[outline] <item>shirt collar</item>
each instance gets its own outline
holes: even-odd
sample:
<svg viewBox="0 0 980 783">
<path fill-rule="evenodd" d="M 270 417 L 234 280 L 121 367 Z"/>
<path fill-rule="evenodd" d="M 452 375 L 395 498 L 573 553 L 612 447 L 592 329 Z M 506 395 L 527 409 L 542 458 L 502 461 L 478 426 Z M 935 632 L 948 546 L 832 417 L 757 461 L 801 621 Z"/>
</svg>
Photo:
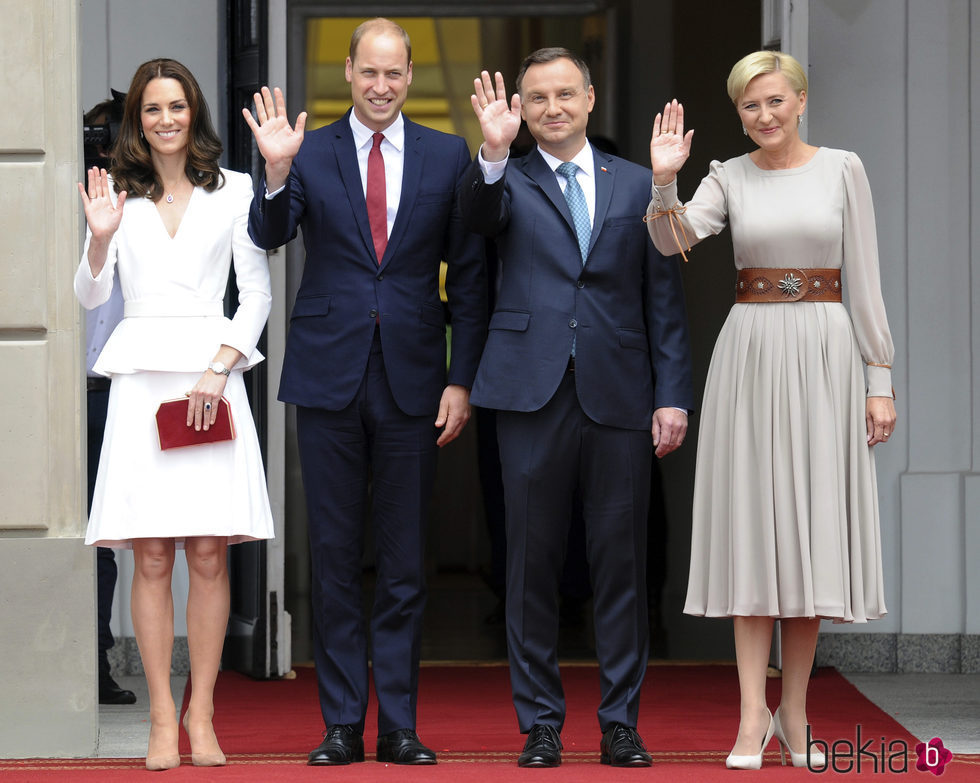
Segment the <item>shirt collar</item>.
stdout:
<svg viewBox="0 0 980 783">
<path fill-rule="evenodd" d="M 570 162 L 574 163 L 588 176 L 594 178 L 594 173 L 595 167 L 594 156 L 591 144 L 587 142 L 582 149 L 573 158 Z M 538 151 L 547 164 L 554 172 L 563 161 L 538 147 Z"/>
<path fill-rule="evenodd" d="M 374 131 L 367 127 L 357 118 L 352 109 L 349 114 L 349 120 L 356 148 L 372 145 Z M 382 130 L 386 140 L 394 146 L 399 151 L 403 150 L 405 134 L 404 117 L 400 111 L 392 124 Z"/>
</svg>

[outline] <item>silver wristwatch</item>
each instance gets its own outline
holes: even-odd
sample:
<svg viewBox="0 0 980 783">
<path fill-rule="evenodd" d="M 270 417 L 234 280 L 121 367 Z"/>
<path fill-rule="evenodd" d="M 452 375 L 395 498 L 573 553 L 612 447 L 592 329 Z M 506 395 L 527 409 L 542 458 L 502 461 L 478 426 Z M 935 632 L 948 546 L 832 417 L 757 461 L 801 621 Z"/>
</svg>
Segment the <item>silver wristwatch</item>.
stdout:
<svg viewBox="0 0 980 783">
<path fill-rule="evenodd" d="M 208 369 L 217 374 L 221 374 L 226 376 L 230 376 L 230 369 L 225 366 L 222 362 L 218 361 L 209 362 Z"/>
</svg>

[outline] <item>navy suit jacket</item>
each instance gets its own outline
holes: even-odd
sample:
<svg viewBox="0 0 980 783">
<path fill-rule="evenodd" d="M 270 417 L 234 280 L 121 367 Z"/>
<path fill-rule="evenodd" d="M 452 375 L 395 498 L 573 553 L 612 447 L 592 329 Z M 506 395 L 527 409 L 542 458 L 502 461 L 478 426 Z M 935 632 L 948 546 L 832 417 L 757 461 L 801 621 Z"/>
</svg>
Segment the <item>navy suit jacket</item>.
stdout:
<svg viewBox="0 0 980 783">
<path fill-rule="evenodd" d="M 282 402 L 339 411 L 352 402 L 363 377 L 376 323 L 379 324 L 385 368 L 396 404 L 408 416 L 435 415 L 446 382 L 471 387 L 486 334 L 486 282 L 483 240 L 464 229 L 457 205 L 458 186 L 470 160 L 465 140 L 405 120 L 403 183 L 396 219 L 380 266 L 376 257 L 348 114 L 323 128 L 308 133 L 293 163 L 284 191 L 267 200 L 264 178 L 258 185 L 249 216 L 249 234 L 255 243 L 266 250 L 286 244 L 301 227 L 306 254 L 305 267 L 290 321 L 279 393 Z M 439 294 L 440 260 L 448 262 L 446 285 L 452 324 L 451 359 L 447 373 L 446 315 Z"/>
<path fill-rule="evenodd" d="M 662 256 L 651 243 L 643 218 L 650 196 L 652 179 L 650 170 L 594 150 L 596 186 L 595 216 L 588 257 L 583 267 L 572 218 L 554 173 L 536 149 L 526 157 L 509 161 L 503 179 L 488 186 L 476 160 L 471 165 L 461 195 L 461 209 L 468 228 L 496 240 L 502 277 L 495 308 L 490 320 L 489 335 L 471 395 L 471 403 L 493 409 L 526 412 L 539 410 L 551 399 L 564 375 L 575 336 L 575 385 L 582 410 L 597 423 L 627 429 L 650 429 L 653 409 L 668 406 L 693 409 L 689 338 L 678 262 Z"/>
</svg>

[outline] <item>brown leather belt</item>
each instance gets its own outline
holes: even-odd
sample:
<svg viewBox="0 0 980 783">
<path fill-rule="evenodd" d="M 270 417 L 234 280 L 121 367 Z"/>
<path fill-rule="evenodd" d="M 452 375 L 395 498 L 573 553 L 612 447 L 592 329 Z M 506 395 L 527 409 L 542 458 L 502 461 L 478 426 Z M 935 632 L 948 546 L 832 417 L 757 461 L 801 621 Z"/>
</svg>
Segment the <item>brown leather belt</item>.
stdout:
<svg viewBox="0 0 980 783">
<path fill-rule="evenodd" d="M 738 270 L 736 285 L 736 303 L 758 302 L 763 303 L 809 301 L 841 302 L 841 286 L 840 269 L 796 268 L 748 268 Z"/>
</svg>

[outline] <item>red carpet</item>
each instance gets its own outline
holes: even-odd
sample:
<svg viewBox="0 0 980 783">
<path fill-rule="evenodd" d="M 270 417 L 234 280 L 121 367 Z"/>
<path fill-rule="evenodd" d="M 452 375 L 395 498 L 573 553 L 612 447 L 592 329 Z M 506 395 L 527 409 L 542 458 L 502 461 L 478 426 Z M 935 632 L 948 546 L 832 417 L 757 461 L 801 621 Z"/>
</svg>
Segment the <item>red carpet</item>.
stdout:
<svg viewBox="0 0 980 783">
<path fill-rule="evenodd" d="M 189 765 L 189 747 L 182 745 L 185 764 L 165 775 L 167 781 L 279 781 L 332 780 L 353 781 L 455 781 L 463 774 L 475 781 L 527 781 L 531 777 L 556 783 L 621 781 L 633 776 L 646 780 L 693 781 L 733 780 L 723 763 L 739 721 L 736 669 L 729 665 L 653 665 L 645 681 L 639 729 L 655 759 L 652 769 L 616 770 L 599 764 L 599 734 L 595 714 L 598 703 L 598 674 L 595 665 L 563 667 L 568 716 L 562 735 L 565 748 L 562 767 L 555 770 L 519 770 L 515 758 L 523 745 L 511 703 L 507 669 L 505 665 L 423 666 L 420 677 L 418 720 L 421 739 L 438 752 L 440 763 L 434 767 L 409 768 L 373 762 L 377 707 L 370 707 L 365 734 L 368 762 L 340 768 L 307 768 L 306 753 L 320 742 L 322 728 L 313 669 L 297 667 L 295 680 L 259 682 L 234 673 L 222 673 L 217 684 L 215 727 L 230 764 L 222 769 L 196 769 Z M 839 742 L 836 769 L 847 777 L 890 777 L 907 762 L 907 771 L 916 781 L 922 773 L 915 770 L 917 740 L 834 671 L 824 668 L 812 681 L 807 713 L 820 738 Z M 4 781 L 88 781 L 127 780 L 140 775 L 142 760 L 89 759 L 70 761 L 46 760 L 0 761 L 0 778 Z M 760 772 L 742 775 L 741 780 L 799 780 L 811 774 L 805 769 L 780 768 L 777 744 L 772 742 Z M 980 779 L 980 756 L 958 756 L 944 769 L 943 781 L 975 781 Z M 858 774 L 856 756 L 847 757 L 848 744 L 854 746 L 859 723 L 862 744 L 871 739 Z M 769 682 L 769 704 L 778 704 L 779 680 Z M 838 772 L 828 771 L 824 776 L 839 777 Z"/>
</svg>

